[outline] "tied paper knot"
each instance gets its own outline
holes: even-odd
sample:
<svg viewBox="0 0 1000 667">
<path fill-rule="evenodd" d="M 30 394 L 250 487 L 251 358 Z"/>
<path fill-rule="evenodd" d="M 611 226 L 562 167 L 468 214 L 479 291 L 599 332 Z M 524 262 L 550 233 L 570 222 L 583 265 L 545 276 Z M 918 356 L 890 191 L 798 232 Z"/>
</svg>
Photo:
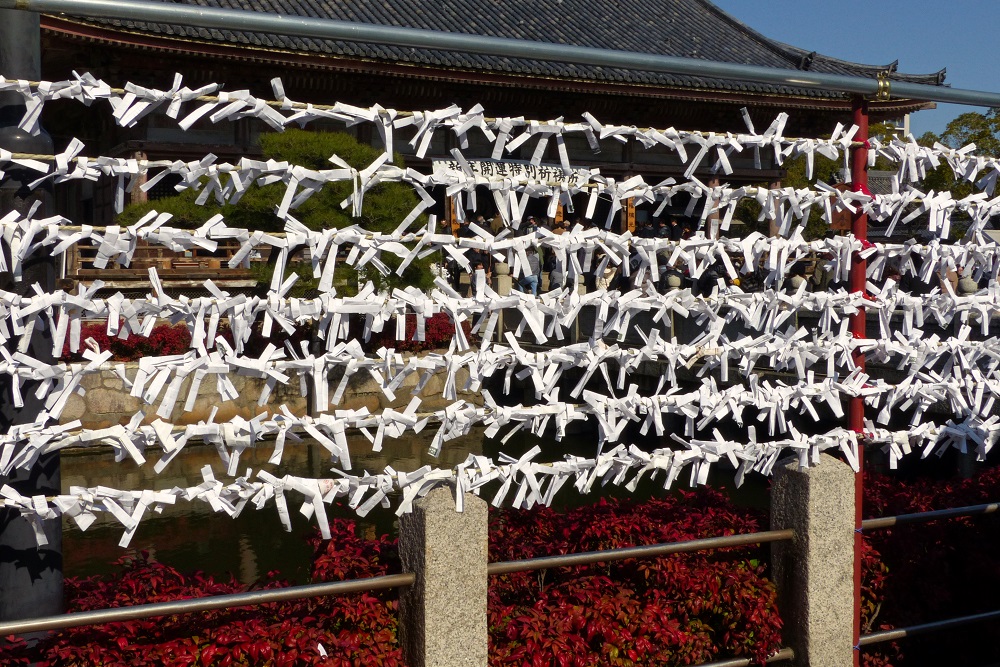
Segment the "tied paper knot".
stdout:
<svg viewBox="0 0 1000 667">
<path fill-rule="evenodd" d="M 575 184 L 566 173 L 553 183 L 537 172 L 480 180 L 460 149 L 451 154 L 460 167 L 439 177 L 391 167 L 386 153 L 363 171 L 332 159 L 339 169 L 316 170 L 270 160 L 222 164 L 215 157 L 163 167 L 199 191 L 198 203 L 236 201 L 253 181 L 286 185 L 278 214 L 286 223 L 286 237 L 227 228 L 218 217 L 195 231 L 170 231 L 159 214 L 130 227 L 66 232 L 56 222 L 3 220 L 3 240 L 15 266 L 43 247 L 89 240 L 98 246 L 99 265 L 130 262 L 139 237 L 174 246 L 234 238 L 242 244 L 238 265 L 259 245 L 269 246 L 279 259 L 274 281 L 265 297 L 234 297 L 211 286 L 208 299 L 171 298 L 152 270 L 153 296 L 94 298 L 94 293 L 1 295 L 0 338 L 15 341 L 19 352 L 4 357 L 17 403 L 23 380 L 40 381 L 49 398 L 39 422 L 6 434 L 3 468 L 30 466 L 39 453 L 71 442 L 116 443 L 116 456 L 142 461 L 144 448 L 159 442 L 168 461 L 191 437 L 215 444 L 230 476 L 236 476 L 240 453 L 270 433 L 284 439 L 298 429 L 318 440 L 345 469 L 350 468 L 345 428 L 360 428 L 378 450 L 384 438 L 422 429 L 432 418 L 441 424 L 429 444 L 433 454 L 480 422 L 495 435 L 503 426 L 541 436 L 551 424 L 560 439 L 573 420 L 597 420 L 600 450 L 594 458 L 570 457 L 554 463 L 537 462 L 538 452 L 491 461 L 473 457 L 456 469 L 423 468 L 409 473 L 387 468 L 379 475 L 341 473 L 334 481 L 244 475 L 227 485 L 206 470 L 199 486 L 166 492 L 89 489 L 50 501 L 7 494 L 4 504 L 43 519 L 95 503 L 121 521 L 130 539 L 147 508 L 155 510 L 177 498 L 205 500 L 214 510 L 236 517 L 249 500 L 258 506 L 294 490 L 307 498 L 299 510 L 326 531 L 323 505 L 346 494 L 359 510 L 387 502 L 390 491 L 402 492 L 401 512 L 436 484 L 471 490 L 496 479 L 518 508 L 547 503 L 567 479 L 585 493 L 596 483 L 633 484 L 635 470 L 664 473 L 668 486 L 689 467 L 692 485 L 707 482 L 710 466 L 722 462 L 767 474 L 783 451 L 810 465 L 826 449 L 837 447 L 856 469 L 861 442 L 889 446 L 891 460 L 920 447 L 925 455 L 951 447 L 988 451 L 997 437 L 992 403 L 1000 391 L 996 365 L 964 346 L 976 321 L 986 328 L 1000 301 L 996 284 L 972 296 L 959 296 L 947 285 L 924 298 L 899 293 L 893 280 L 852 293 L 788 293 L 780 289 L 791 265 L 813 251 L 829 253 L 829 267 L 845 279 L 851 251 L 872 259 L 868 279 L 879 280 L 890 261 L 902 261 L 902 271 L 928 280 L 942 268 L 995 276 L 997 252 L 986 248 L 980 233 L 1000 205 L 978 193 L 956 200 L 950 194 L 901 189 L 902 167 L 890 196 L 875 196 L 860 186 L 851 194 L 824 189 L 707 187 L 693 173 L 709 158 L 713 171 L 731 172 L 730 157 L 746 149 L 773 148 L 776 161 L 804 155 L 811 173 L 814 154 L 844 158 L 855 130 L 836 130 L 829 141 L 784 138 L 785 114 L 759 136 L 747 117 L 748 135 L 660 131 L 623 126 L 515 119 L 487 122 L 480 107 L 414 113 L 404 118 L 384 110 L 339 108 L 337 120 L 375 123 L 388 147 L 395 129 L 414 127 L 413 145 L 423 157 L 437 130 L 450 130 L 467 149 L 467 132 L 478 127 L 501 154 L 535 142 L 530 166 L 539 167 L 548 143 L 555 140 L 564 171 L 568 171 L 563 135 L 583 131 L 594 149 L 595 137 L 674 149 L 686 165 L 688 182 L 648 184 L 639 176 L 620 181 L 594 172 Z M 611 201 L 608 224 L 626 201 L 667 204 L 682 193 L 707 216 L 725 210 L 728 219 L 741 197 L 752 196 L 760 201 L 764 218 L 777 220 L 786 238 L 655 240 L 577 228 L 561 236 L 540 229 L 527 236 L 494 235 L 473 225 L 474 239 L 408 231 L 408 221 L 390 234 L 357 228 L 313 233 L 289 213 L 327 183 L 349 180 L 354 191 L 341 205 L 360 215 L 363 195 L 380 181 L 411 182 L 426 204 L 428 188 L 445 185 L 449 193 L 475 210 L 475 187 L 489 184 L 505 219 L 516 227 L 530 198 L 549 198 L 549 211 L 589 187 L 588 218 L 592 218 L 599 196 Z M 266 394 L 296 371 L 319 385 L 334 366 L 346 377 L 367 372 L 389 400 L 409 373 L 446 372 L 443 395 L 455 399 L 458 370 L 469 368 L 470 388 L 498 372 L 531 382 L 540 405 L 497 406 L 485 390 L 486 408 L 458 401 L 430 415 L 417 413 L 416 397 L 405 410 L 322 412 L 340 401 L 319 400 L 315 416 L 261 415 L 179 429 L 167 423 L 183 379 L 213 373 L 224 399 L 238 394 L 227 376 L 232 370 L 266 380 Z M 163 394 L 158 420 L 145 427 L 141 412 L 128 425 L 98 433 L 55 431 L 46 426 L 107 352 L 85 351 L 86 364 L 38 365 L 23 356 L 34 329 L 52 325 L 78 351 L 80 318 L 92 314 L 106 320 L 108 336 L 145 332 L 159 318 L 186 322 L 194 332 L 190 354 L 144 359 L 131 391 L 150 403 Z M 356 268 L 389 272 L 383 252 L 405 260 L 442 250 L 468 269 L 467 252 L 477 250 L 508 258 L 515 276 L 525 275 L 531 244 L 556 252 L 571 276 L 613 266 L 637 283 L 634 288 L 501 297 L 480 281 L 474 298 L 462 298 L 442 280 L 428 296 L 407 288 L 380 295 L 368 282 L 353 299 L 335 297 L 331 268 L 341 246 L 350 246 L 345 262 Z M 908 222 L 913 215 L 930 214 L 930 229 L 946 237 L 953 214 L 963 211 L 973 219 L 966 245 L 945 249 L 939 244 L 872 244 L 849 237 L 806 243 L 801 234 L 813 206 L 864 212 L 876 219 Z M 389 323 L 416 314 L 419 327 L 437 312 L 447 313 L 457 330 L 448 352 L 405 364 L 387 349 L 373 360 L 346 342 L 350 315 L 364 316 L 366 336 Z M 826 405 L 839 418 L 845 395 L 881 408 L 880 424 L 899 406 L 916 406 L 913 426 L 906 432 L 883 432 L 873 428 L 808 437 L 795 428 L 796 411 L 819 422 L 818 406 Z M 743 256 L 742 274 L 763 266 L 768 290 L 750 294 L 723 284 L 708 297 L 683 289 L 663 296 L 644 280 L 661 266 L 681 268 L 696 279 L 718 262 L 732 279 Z M 272 345 L 257 360 L 245 357 L 241 346 L 258 317 L 267 336 L 275 325 L 289 332 L 299 322 L 318 321 L 328 352 L 322 357 Z M 689 349 L 649 332 L 640 351 L 600 340 L 624 331 L 643 313 L 664 324 L 675 314 L 693 320 L 701 333 Z M 668 370 L 672 388 L 643 397 L 627 377 L 633 357 L 698 368 L 699 389 L 683 393 Z M 169 92 L 131 86 L 111 101 L 123 125 L 167 105 L 175 117 L 190 97 L 177 78 Z M 213 122 L 254 116 L 281 128 L 288 118 L 241 90 L 200 106 Z M 683 417 L 686 438 L 673 437 L 684 449 L 647 452 L 619 443 L 629 422 L 665 435 L 664 413 Z M 309 246 L 314 272 L 325 289 L 317 300 L 294 299 L 282 274 L 292 248 Z M 517 308 L 524 316 L 507 344 L 473 350 L 460 325 L 470 319 L 492 333 L 491 319 L 504 308 Z M 576 348 L 529 352 L 516 339 L 529 331 L 539 345 L 563 336 L 585 306 L 597 312 L 593 339 Z M 875 356 L 919 357 L 904 380 L 894 385 L 863 375 L 849 355 L 858 351 Z M 772 439 L 764 442 L 748 427 L 749 442 L 696 438 L 695 433 L 730 418 L 741 425 L 747 410 L 758 410 Z M 55 180 L 96 177 L 74 144 L 43 172 Z M 851 340 L 844 318 L 862 307 L 877 312 L 884 341 Z M 901 143 L 870 143 L 900 157 L 910 181 L 938 156 Z M 118 198 L 149 163 L 98 157 L 100 173 L 118 178 Z M 956 322 L 959 334 L 940 349 L 919 339 L 923 317 Z M 967 150 L 940 153 L 969 180 L 993 167 Z M 757 357 L 797 371 L 797 383 L 775 382 L 751 371 Z M 966 420 L 939 428 L 920 421 L 929 407 L 940 402 Z M 577 403 L 559 402 L 559 374 L 568 367 L 582 369 L 586 378 L 570 393 Z M 54 87 L 17 82 L 15 87 L 37 111 Z M 822 312 L 814 339 L 791 326 L 797 313 Z M 212 340 L 221 317 L 231 320 L 236 348 Z M 904 336 L 891 335 L 888 319 L 898 308 L 904 311 Z M 730 360 L 748 377 L 747 386 L 727 386 Z M 608 396 L 585 388 L 590 378 L 603 378 Z M 755 331 L 738 339 L 725 324 L 745 324 Z M 283 110 L 302 111 L 275 86 Z M 817 380 L 812 365 L 827 360 L 827 377 Z M 23 438 L 30 442 L 25 450 L 5 446 Z M 71 95 L 85 97 L 83 82 Z M 688 161 L 684 143 L 697 151 Z M 596 247 L 606 259 L 593 261 Z"/>
</svg>

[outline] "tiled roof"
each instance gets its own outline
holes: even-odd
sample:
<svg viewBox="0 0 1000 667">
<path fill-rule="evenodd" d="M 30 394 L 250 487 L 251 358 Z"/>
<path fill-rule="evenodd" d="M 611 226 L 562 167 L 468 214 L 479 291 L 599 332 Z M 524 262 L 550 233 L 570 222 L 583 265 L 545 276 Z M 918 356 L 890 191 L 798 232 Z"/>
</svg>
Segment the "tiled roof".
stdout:
<svg viewBox="0 0 1000 667">
<path fill-rule="evenodd" d="M 286 0 L 158 0 L 178 4 L 227 9 L 237 9 L 443 31 L 642 52 L 753 65 L 872 77 L 889 68 L 892 79 L 940 85 L 944 73 L 913 75 L 895 73 L 895 64 L 876 66 L 842 61 L 768 39 L 705 0 L 612 0 L 600 3 L 585 0 Z M 317 55 L 514 75 L 543 77 L 611 83 L 839 99 L 842 95 L 781 86 L 551 62 L 369 44 L 124 21 L 90 20 L 109 29 L 185 39 Z"/>
</svg>

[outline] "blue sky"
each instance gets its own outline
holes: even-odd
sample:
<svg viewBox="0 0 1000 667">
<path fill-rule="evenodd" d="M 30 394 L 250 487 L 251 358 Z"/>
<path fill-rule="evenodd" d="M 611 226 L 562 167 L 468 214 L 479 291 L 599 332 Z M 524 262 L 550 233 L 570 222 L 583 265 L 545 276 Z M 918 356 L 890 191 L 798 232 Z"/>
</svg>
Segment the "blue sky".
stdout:
<svg viewBox="0 0 1000 667">
<path fill-rule="evenodd" d="M 816 0 L 714 0 L 715 4 L 765 36 L 809 50 L 850 61 L 879 65 L 899 59 L 899 72 L 928 73 L 947 67 L 946 83 L 958 88 L 1000 92 L 1000 62 L 995 53 L 996 34 L 1000 27 L 1000 3 L 995 0 L 952 0 L 948 2 L 925 0 L 840 0 L 836 2 L 820 2 Z M 964 112 L 972 110 L 984 112 L 981 108 L 939 104 L 937 109 L 911 115 L 911 130 L 917 137 L 925 131 L 942 132 L 949 121 Z"/>
</svg>

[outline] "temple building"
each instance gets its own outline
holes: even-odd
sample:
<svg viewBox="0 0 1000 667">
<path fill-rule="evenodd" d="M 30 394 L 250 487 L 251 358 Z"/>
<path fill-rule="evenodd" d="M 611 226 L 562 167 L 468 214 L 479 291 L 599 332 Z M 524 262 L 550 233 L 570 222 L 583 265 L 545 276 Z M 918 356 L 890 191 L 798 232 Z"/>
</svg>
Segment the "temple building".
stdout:
<svg viewBox="0 0 1000 667">
<path fill-rule="evenodd" d="M 257 97 L 272 98 L 270 79 L 279 76 L 290 99 L 316 103 L 344 102 L 365 107 L 375 103 L 401 111 L 482 104 L 489 116 L 577 120 L 587 111 L 603 122 L 683 130 L 746 131 L 740 109 L 746 106 L 757 129 L 766 128 L 780 111 L 790 113 L 785 136 L 817 136 L 830 133 L 838 121 L 850 125 L 850 96 L 785 86 L 430 50 L 112 20 L 94 20 L 61 15 L 42 17 L 43 79 L 58 80 L 86 70 L 115 86 L 129 82 L 167 89 L 177 71 L 192 88 L 211 82 L 225 83 L 226 90 L 247 89 Z M 767 38 L 704 0 L 624 0 L 598 8 L 582 0 L 507 0 L 474 4 L 451 0 L 388 0 L 379 3 L 299 0 L 171 0 L 178 4 L 247 10 L 641 52 L 779 68 L 943 85 L 944 72 L 920 75 L 898 73 L 896 64 L 870 65 L 843 61 Z M 257 137 L 267 127 L 254 120 L 199 125 L 184 133 L 172 121 L 154 116 L 133 129 L 114 126 L 107 113 L 75 106 L 70 114 L 57 102 L 46 107 L 45 125 L 60 149 L 74 135 L 87 144 L 86 154 L 188 159 L 211 152 L 227 161 L 258 152 Z M 596 155 L 581 138 L 578 145 L 567 141 L 572 162 L 620 179 L 641 173 L 648 181 L 682 174 L 684 167 L 673 152 L 607 140 Z M 110 189 L 85 184 L 77 196 L 61 196 L 60 208 L 79 221 L 103 224 L 111 221 Z M 756 170 L 751 156 L 735 155 L 727 183 L 777 183 L 783 170 L 769 158 Z M 870 102 L 871 121 L 893 119 L 934 105 L 926 102 L 894 99 Z M 430 161 L 448 156 L 456 138 L 438 132 L 428 156 L 418 160 L 405 142 L 397 142 L 409 165 L 427 171 Z M 378 143 L 367 126 L 353 130 L 360 141 Z M 712 180 L 708 160 L 695 174 Z M 636 212 L 630 206 L 623 224 L 633 225 Z M 558 165 L 554 144 L 544 162 Z M 166 183 L 150 197 L 173 193 Z"/>
</svg>

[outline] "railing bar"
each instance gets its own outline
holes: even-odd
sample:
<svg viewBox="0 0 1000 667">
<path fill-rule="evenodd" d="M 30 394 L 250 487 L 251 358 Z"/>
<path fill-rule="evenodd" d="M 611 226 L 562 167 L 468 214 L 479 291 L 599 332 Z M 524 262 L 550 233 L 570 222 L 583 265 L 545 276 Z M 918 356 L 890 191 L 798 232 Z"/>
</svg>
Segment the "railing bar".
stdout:
<svg viewBox="0 0 1000 667">
<path fill-rule="evenodd" d="M 995 513 L 1000 510 L 1000 502 L 924 512 L 883 517 L 863 521 L 861 526 L 864 530 L 885 528 L 899 525 L 928 522 L 934 520 Z"/>
<path fill-rule="evenodd" d="M 756 663 L 751 658 L 733 658 L 729 659 L 695 665 L 692 667 L 747 667 Z M 793 660 L 795 656 L 793 649 L 787 647 L 779 650 L 766 659 L 765 663 L 770 663 L 789 660 Z"/>
<path fill-rule="evenodd" d="M 512 561 L 489 563 L 488 574 L 492 575 L 614 561 L 632 558 L 646 558 L 677 553 L 688 552 L 735 546 L 739 546 L 789 540 L 794 539 L 794 531 L 790 529 L 780 530 L 701 539 L 671 543 L 640 546 L 617 549 L 551 556 Z"/>
<path fill-rule="evenodd" d="M 95 610 L 5 623 L 0 623 L 0 637 L 17 634 L 162 616 L 197 612 L 215 609 L 247 606 L 298 599 L 387 589 L 412 585 L 416 579 L 414 573 L 400 573 L 368 578 L 265 590 L 131 606 L 127 607 Z"/>
<path fill-rule="evenodd" d="M 865 646 L 904 638 L 933 631 L 944 630 L 986 620 L 1000 619 L 1000 610 L 996 610 L 978 614 L 927 623 L 901 628 L 868 634 L 861 637 L 860 645 Z"/>
</svg>

